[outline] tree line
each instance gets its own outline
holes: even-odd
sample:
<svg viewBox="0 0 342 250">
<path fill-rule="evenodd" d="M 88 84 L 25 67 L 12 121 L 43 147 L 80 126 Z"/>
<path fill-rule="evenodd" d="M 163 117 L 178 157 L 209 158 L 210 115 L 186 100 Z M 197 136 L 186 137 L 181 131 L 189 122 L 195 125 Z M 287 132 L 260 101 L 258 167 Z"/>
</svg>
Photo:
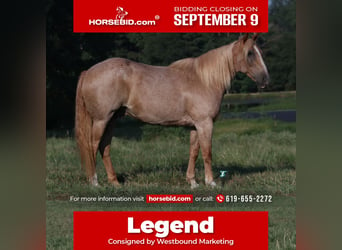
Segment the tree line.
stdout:
<svg viewBox="0 0 342 250">
<path fill-rule="evenodd" d="M 65 1 L 49 0 L 47 7 L 46 40 L 47 62 L 46 94 L 47 112 L 47 129 L 71 129 L 74 125 L 74 103 L 77 80 L 81 71 L 85 70 L 97 63 L 110 57 L 121 57 L 148 64 L 157 65 L 165 65 L 182 58 L 198 56 L 210 50 L 229 43 L 237 39 L 242 34 L 234 33 L 104 33 L 73 33 L 73 10 L 72 1 Z M 271 83 L 266 91 L 296 90 L 296 5 L 295 0 L 273 0 L 269 7 L 269 32 L 260 34 L 257 43 L 263 52 L 263 56 L 271 77 Z M 236 74 L 230 93 L 253 92 L 258 92 L 256 84 L 243 74 Z"/>
</svg>

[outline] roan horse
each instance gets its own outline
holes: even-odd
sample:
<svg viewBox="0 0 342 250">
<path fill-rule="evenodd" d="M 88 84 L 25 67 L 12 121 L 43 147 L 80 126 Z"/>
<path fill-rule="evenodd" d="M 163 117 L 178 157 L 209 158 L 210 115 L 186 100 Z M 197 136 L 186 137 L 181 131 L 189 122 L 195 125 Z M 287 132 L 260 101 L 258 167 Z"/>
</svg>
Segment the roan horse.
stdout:
<svg viewBox="0 0 342 250">
<path fill-rule="evenodd" d="M 262 88 L 269 82 L 269 75 L 262 58 L 261 53 L 255 42 L 257 35 L 249 39 L 247 34 L 236 41 L 208 52 L 196 58 L 187 58 L 177 61 L 166 67 L 147 65 L 120 58 L 111 58 L 97 64 L 82 72 L 78 82 L 76 98 L 76 116 L 75 127 L 78 146 L 80 150 L 81 160 L 91 184 L 97 187 L 98 183 L 95 168 L 97 151 L 100 151 L 107 174 L 109 182 L 115 185 L 120 185 L 110 159 L 110 147 L 112 136 L 112 122 L 123 109 L 125 114 L 151 124 L 191 126 L 190 139 L 190 154 L 186 178 L 193 188 L 198 186 L 195 179 L 195 162 L 201 149 L 205 171 L 205 184 L 211 186 L 215 186 L 212 170 L 212 140 L 213 122 L 218 115 L 223 95 L 237 72 L 244 72 Z"/>
</svg>

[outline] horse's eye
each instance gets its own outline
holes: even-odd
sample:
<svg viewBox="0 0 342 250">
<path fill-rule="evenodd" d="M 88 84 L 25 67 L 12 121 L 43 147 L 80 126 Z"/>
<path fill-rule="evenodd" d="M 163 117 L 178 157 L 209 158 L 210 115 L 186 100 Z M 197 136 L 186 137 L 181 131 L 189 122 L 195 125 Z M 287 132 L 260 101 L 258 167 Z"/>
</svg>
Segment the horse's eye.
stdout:
<svg viewBox="0 0 342 250">
<path fill-rule="evenodd" d="M 248 57 L 249 57 L 253 56 L 253 52 L 252 51 L 248 51 Z"/>
</svg>

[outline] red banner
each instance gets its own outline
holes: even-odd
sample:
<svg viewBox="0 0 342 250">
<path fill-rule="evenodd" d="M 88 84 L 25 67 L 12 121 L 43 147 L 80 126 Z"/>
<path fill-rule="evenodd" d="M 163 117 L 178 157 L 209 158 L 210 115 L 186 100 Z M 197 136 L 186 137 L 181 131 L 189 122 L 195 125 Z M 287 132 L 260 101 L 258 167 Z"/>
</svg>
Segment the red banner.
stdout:
<svg viewBox="0 0 342 250">
<path fill-rule="evenodd" d="M 201 0 L 192 1 L 186 0 L 170 0 L 166 1 L 150 0 L 137 1 L 119 0 L 101 0 L 97 1 L 89 0 L 74 0 L 74 32 L 268 32 L 268 0 L 251 1 L 249 0 L 211 0 L 213 1 Z"/>
<path fill-rule="evenodd" d="M 268 250 L 268 212 L 154 212 L 80 212 L 76 211 L 74 214 L 74 249 L 149 249 L 176 249 L 209 249 L 238 249 L 245 250 L 249 249 L 260 250 Z"/>
</svg>

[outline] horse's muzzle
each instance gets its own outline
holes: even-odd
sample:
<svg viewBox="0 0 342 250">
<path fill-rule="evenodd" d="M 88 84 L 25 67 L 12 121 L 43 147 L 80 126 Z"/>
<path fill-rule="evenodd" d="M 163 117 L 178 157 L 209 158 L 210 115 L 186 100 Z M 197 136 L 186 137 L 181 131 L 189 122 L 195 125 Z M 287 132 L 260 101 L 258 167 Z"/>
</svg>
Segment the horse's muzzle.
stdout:
<svg viewBox="0 0 342 250">
<path fill-rule="evenodd" d="M 260 78 L 258 82 L 259 87 L 262 89 L 266 87 L 269 83 L 270 79 L 269 80 L 269 75 L 267 74 L 263 74 Z"/>
</svg>

